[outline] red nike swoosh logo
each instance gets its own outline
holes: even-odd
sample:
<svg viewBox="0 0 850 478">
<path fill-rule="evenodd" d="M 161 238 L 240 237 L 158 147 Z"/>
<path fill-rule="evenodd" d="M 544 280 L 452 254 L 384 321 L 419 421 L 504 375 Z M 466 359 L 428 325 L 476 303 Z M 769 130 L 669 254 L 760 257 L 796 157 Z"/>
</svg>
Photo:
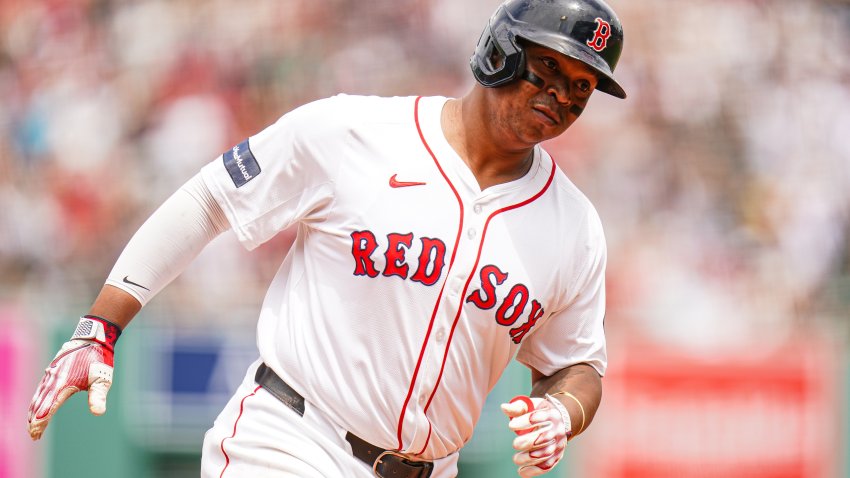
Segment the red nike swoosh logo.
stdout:
<svg viewBox="0 0 850 478">
<path fill-rule="evenodd" d="M 389 180 L 390 187 L 395 188 L 415 186 L 425 185 L 425 182 L 415 182 L 397 181 L 397 174 L 394 174 Z"/>
</svg>

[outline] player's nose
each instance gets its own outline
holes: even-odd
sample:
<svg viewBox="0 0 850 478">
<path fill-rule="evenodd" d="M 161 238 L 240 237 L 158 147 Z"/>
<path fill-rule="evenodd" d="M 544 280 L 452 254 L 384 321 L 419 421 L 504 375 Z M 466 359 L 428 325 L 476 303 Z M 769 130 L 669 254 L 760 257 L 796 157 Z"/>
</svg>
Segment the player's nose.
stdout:
<svg viewBox="0 0 850 478">
<path fill-rule="evenodd" d="M 560 105 L 569 106 L 572 102 L 569 86 L 567 81 L 558 81 L 554 82 L 548 82 L 546 86 L 546 93 L 553 97 Z"/>
</svg>

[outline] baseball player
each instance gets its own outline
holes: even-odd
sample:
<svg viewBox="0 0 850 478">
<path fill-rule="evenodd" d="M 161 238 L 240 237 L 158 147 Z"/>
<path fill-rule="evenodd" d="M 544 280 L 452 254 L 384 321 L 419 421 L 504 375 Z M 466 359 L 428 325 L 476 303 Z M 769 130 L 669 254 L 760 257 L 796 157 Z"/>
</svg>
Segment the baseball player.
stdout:
<svg viewBox="0 0 850 478">
<path fill-rule="evenodd" d="M 171 196 L 140 228 L 120 256 L 93 305 L 47 369 L 33 399 L 28 417 L 30 435 L 38 440 L 57 408 L 74 392 L 88 390 L 91 413 L 102 415 L 113 372 L 113 351 L 120 334 L 137 312 L 178 275 L 215 236 L 230 228 L 248 250 L 258 246 L 293 224 L 298 236 L 268 290 L 257 321 L 259 357 L 246 374 L 243 382 L 204 437 L 202 477 L 448 477 L 457 475 L 458 452 L 470 438 L 487 396 L 512 358 L 532 369 L 532 387 L 501 407 L 509 429 L 516 431 L 514 462 L 521 477 L 540 476 L 559 462 L 569 441 L 587 429 L 601 400 L 601 378 L 608 364 L 603 329 L 606 251 L 601 222 L 594 208 L 538 144 L 562 134 L 581 115 L 594 89 L 625 99 L 625 92 L 612 76 L 622 48 L 623 30 L 614 12 L 600 0 L 508 0 L 492 16 L 470 61 L 476 84 L 463 98 L 334 96 L 299 107 L 215 159 Z"/>
</svg>

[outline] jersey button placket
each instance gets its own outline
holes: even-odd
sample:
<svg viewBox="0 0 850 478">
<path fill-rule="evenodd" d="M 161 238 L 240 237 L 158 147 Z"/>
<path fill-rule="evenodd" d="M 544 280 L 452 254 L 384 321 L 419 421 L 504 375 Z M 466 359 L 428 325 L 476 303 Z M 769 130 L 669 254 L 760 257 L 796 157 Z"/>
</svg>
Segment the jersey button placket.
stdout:
<svg viewBox="0 0 850 478">
<path fill-rule="evenodd" d="M 478 253 L 479 230 L 483 230 L 484 219 L 478 211 L 483 211 L 483 208 L 465 201 L 465 210 L 476 214 L 467 213 L 460 227 L 467 239 L 459 241 L 456 246 L 458 254 L 446 280 L 444 297 L 440 302 L 433 331 L 428 344 L 422 368 L 417 381 L 416 406 L 422 413 L 431 396 L 439 387 L 437 381 L 447 352 L 449 332 L 462 305 L 462 295 Z M 428 426 L 423 426 L 416 430 L 410 443 L 406 443 L 407 449 L 411 450 L 426 445 Z M 430 407 L 436 406 L 432 401 Z"/>
<path fill-rule="evenodd" d="M 417 453 L 425 446 L 428 439 L 429 421 L 425 413 L 425 407 L 429 406 L 428 402 L 436 390 L 438 376 L 442 366 L 443 355 L 445 351 L 444 344 L 445 340 L 439 339 L 440 331 L 444 331 L 446 326 L 442 324 L 437 324 L 429 339 L 426 355 L 418 380 L 419 387 L 417 391 L 415 408 L 421 420 L 417 420 L 417 425 L 410 441 L 406 443 L 406 452 Z"/>
</svg>

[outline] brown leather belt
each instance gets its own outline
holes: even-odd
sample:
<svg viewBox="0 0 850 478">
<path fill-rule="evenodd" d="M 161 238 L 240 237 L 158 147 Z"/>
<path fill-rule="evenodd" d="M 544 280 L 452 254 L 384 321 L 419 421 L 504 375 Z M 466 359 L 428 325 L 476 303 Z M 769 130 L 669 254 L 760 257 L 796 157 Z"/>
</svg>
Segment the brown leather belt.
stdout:
<svg viewBox="0 0 850 478">
<path fill-rule="evenodd" d="M 348 431 L 345 437 L 352 449 L 353 455 L 371 467 L 376 476 L 383 478 L 426 478 L 430 476 L 433 470 L 433 463 L 426 461 L 412 461 L 395 451 L 381 448 L 371 444 Z M 255 377 L 255 381 L 271 394 L 302 417 L 305 411 L 305 399 L 287 384 L 272 370 L 263 363 L 258 368 Z"/>
</svg>

